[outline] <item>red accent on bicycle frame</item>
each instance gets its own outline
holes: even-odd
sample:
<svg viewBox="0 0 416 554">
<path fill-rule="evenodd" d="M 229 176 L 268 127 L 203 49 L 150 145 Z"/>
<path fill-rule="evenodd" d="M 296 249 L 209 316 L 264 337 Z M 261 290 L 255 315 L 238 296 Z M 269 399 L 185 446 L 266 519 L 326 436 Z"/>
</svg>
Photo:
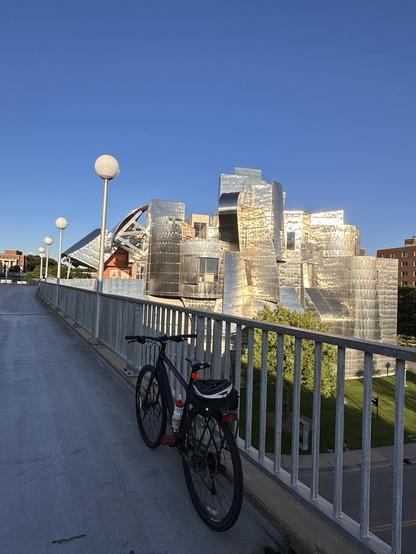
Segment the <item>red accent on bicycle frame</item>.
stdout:
<svg viewBox="0 0 416 554">
<path fill-rule="evenodd" d="M 196 372 L 193 372 L 191 375 L 194 380 L 197 379 L 201 378 L 200 377 L 200 373 Z"/>
<path fill-rule="evenodd" d="M 175 445 L 177 440 L 175 435 L 171 434 L 166 434 L 161 437 L 161 444 L 164 445 Z"/>
<path fill-rule="evenodd" d="M 225 423 L 229 423 L 238 419 L 238 413 L 236 412 L 229 412 L 229 413 L 222 415 L 222 421 Z"/>
</svg>

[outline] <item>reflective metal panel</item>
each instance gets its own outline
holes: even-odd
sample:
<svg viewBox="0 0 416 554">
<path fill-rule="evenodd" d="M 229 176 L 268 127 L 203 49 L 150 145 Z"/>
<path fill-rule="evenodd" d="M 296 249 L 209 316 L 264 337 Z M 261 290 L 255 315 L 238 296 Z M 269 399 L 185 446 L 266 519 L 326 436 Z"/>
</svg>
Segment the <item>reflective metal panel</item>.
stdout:
<svg viewBox="0 0 416 554">
<path fill-rule="evenodd" d="M 180 296 L 188 299 L 193 298 L 197 298 L 214 299 L 222 297 L 223 289 L 224 267 L 224 251 L 229 249 L 228 244 L 217 240 L 201 239 L 196 238 L 192 239 L 182 240 L 180 248 L 181 260 L 180 287 Z M 211 264 L 212 268 L 204 267 Z M 208 264 L 204 262 L 208 260 Z"/>
<path fill-rule="evenodd" d="M 183 203 L 158 200 L 154 200 L 150 204 L 148 212 L 150 231 L 150 239 L 146 288 L 146 293 L 157 296 L 179 296 L 180 256 L 180 246 L 182 238 L 182 225 L 184 218 L 185 207 Z"/>
</svg>

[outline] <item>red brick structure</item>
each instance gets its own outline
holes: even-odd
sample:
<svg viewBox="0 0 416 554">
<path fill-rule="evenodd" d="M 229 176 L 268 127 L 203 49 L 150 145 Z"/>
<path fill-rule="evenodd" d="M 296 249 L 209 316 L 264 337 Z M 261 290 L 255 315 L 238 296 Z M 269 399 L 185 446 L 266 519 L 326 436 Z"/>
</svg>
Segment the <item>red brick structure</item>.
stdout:
<svg viewBox="0 0 416 554">
<path fill-rule="evenodd" d="M 0 253 L 0 271 L 10 270 L 11 267 L 18 265 L 23 273 L 26 262 L 26 256 L 20 251 L 11 249 L 7 249 L 4 253 Z"/>
<path fill-rule="evenodd" d="M 129 256 L 128 252 L 120 248 L 119 248 L 105 261 L 104 276 L 103 274 L 104 279 L 128 279 L 132 277 L 131 265 L 129 265 Z"/>
<path fill-rule="evenodd" d="M 398 261 L 398 286 L 416 287 L 416 236 L 412 236 L 412 237 L 404 241 L 404 246 L 379 250 L 377 250 L 377 257 L 397 259 Z"/>
</svg>

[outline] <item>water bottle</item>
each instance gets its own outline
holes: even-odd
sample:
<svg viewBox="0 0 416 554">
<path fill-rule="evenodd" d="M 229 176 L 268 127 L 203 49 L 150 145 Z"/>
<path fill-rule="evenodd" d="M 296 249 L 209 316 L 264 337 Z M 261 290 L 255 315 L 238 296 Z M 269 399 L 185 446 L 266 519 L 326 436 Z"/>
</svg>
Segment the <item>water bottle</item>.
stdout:
<svg viewBox="0 0 416 554">
<path fill-rule="evenodd" d="M 185 403 L 181 400 L 180 399 L 175 401 L 175 406 L 174 413 L 173 413 L 171 426 L 174 433 L 176 433 L 179 431 L 180 425 Z"/>
</svg>

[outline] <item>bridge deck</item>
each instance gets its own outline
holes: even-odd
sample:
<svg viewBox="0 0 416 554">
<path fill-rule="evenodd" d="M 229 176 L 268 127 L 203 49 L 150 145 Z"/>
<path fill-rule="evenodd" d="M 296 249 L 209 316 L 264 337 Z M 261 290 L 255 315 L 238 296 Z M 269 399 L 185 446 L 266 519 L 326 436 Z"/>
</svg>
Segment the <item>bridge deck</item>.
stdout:
<svg viewBox="0 0 416 554">
<path fill-rule="evenodd" d="M 133 406 L 134 396 L 121 379 L 99 361 L 84 343 L 37 299 L 35 286 L 0 285 L 0 292 L 0 535 L 0 553 L 5 554 L 39 554 L 52 552 L 116 554 L 173 553 L 262 553 L 264 546 L 273 544 L 262 517 L 247 504 L 236 526 L 227 533 L 217 534 L 209 530 L 199 519 L 191 504 L 176 451 L 164 446 L 152 452 L 144 446 L 138 436 Z"/>
</svg>

